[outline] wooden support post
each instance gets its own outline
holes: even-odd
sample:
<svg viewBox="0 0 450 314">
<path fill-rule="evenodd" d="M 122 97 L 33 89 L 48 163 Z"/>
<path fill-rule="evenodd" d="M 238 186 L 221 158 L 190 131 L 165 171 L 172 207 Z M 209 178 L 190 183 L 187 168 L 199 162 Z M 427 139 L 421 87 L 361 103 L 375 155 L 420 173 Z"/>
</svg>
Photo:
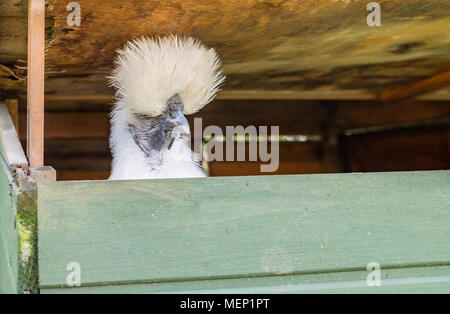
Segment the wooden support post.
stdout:
<svg viewBox="0 0 450 314">
<path fill-rule="evenodd" d="M 346 172 L 348 171 L 348 161 L 345 154 L 343 152 L 343 143 L 341 134 L 345 126 L 338 116 L 338 110 L 339 104 L 335 103 L 330 105 L 324 104 L 322 105 L 329 107 L 327 117 L 323 125 L 321 155 L 325 171 L 329 173 Z"/>
<path fill-rule="evenodd" d="M 45 36 L 45 0 L 28 0 L 28 46 L 27 101 L 27 112 L 28 116 L 27 127 L 27 153 L 29 161 L 31 167 L 38 167 L 43 166 L 44 162 L 44 82 L 44 58 Z"/>
</svg>

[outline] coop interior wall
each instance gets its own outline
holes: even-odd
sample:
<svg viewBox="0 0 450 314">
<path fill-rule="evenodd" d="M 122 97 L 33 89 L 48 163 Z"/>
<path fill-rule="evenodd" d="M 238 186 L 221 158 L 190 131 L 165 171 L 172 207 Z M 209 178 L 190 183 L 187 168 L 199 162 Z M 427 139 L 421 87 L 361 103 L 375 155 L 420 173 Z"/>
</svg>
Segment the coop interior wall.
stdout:
<svg viewBox="0 0 450 314">
<path fill-rule="evenodd" d="M 450 169 L 450 101 L 410 101 L 405 103 L 385 104 L 375 101 L 315 101 L 293 100 L 215 100 L 201 111 L 189 118 L 192 127 L 194 117 L 202 117 L 203 128 L 209 125 L 217 125 L 224 130 L 227 125 L 257 126 L 264 125 L 279 125 L 281 135 L 288 135 L 287 139 L 279 143 L 280 159 L 279 169 L 274 173 L 260 173 L 261 161 L 213 161 L 208 164 L 209 176 L 237 176 L 242 175 L 330 173 L 355 171 L 360 172 L 381 171 Z M 111 158 L 108 139 L 110 102 L 105 100 L 51 100 L 46 100 L 45 125 L 45 164 L 53 166 L 57 171 L 58 180 L 105 179 L 109 176 Z M 22 96 L 19 100 L 19 134 L 24 148 L 26 140 L 26 101 Z"/>
</svg>

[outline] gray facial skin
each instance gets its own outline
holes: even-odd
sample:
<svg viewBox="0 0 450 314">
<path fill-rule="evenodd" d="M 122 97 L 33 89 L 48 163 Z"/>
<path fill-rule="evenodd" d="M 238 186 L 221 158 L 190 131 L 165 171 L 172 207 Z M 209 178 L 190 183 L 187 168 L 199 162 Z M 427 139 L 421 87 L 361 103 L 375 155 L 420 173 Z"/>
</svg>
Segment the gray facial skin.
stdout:
<svg viewBox="0 0 450 314">
<path fill-rule="evenodd" d="M 166 148 L 170 149 L 174 141 L 178 138 L 188 140 L 190 134 L 188 121 L 183 114 L 184 105 L 179 98 L 178 95 L 175 95 L 168 100 L 166 110 L 164 113 L 156 117 L 151 117 L 139 114 L 135 114 L 134 123 L 129 125 L 131 133 L 136 143 L 140 148 L 148 157 L 152 156 Z"/>
</svg>

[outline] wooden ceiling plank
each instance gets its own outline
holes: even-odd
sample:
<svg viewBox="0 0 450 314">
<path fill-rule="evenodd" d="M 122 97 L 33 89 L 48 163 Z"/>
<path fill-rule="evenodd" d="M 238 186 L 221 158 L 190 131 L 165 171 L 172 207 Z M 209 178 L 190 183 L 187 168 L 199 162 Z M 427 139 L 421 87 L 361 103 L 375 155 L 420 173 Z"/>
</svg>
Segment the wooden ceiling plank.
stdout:
<svg viewBox="0 0 450 314">
<path fill-rule="evenodd" d="M 311 91 L 291 90 L 222 90 L 216 96 L 215 100 L 362 100 L 375 100 L 380 98 L 376 92 L 365 90 L 315 90 Z M 98 94 L 45 94 L 45 100 L 52 101 L 104 101 L 109 103 L 114 100 L 114 94 L 100 93 Z M 424 93 L 414 98 L 421 101 L 439 101 L 450 100 L 450 89 L 444 89 L 436 91 Z"/>
<path fill-rule="evenodd" d="M 67 2 L 60 0 L 47 0 L 47 66 L 46 89 L 48 93 L 102 94 L 111 92 L 106 77 L 110 72 L 116 49 L 132 38 L 144 35 L 175 33 L 195 36 L 218 51 L 224 63 L 224 69 L 227 79 L 224 92 L 218 95 L 218 99 L 354 99 L 365 100 L 378 98 L 380 90 L 387 86 L 404 85 L 428 77 L 450 67 L 450 39 L 443 30 L 450 26 L 450 3 L 446 0 L 380 0 L 383 17 L 382 27 L 369 28 L 365 22 L 367 3 L 363 0 L 341 1 L 321 0 L 259 0 L 198 0 L 192 3 L 181 0 L 156 0 L 139 2 L 116 0 L 104 2 L 80 0 L 82 25 L 72 27 L 67 25 Z M 8 65 L 25 56 L 26 30 L 26 0 L 5 0 L 0 6 L 5 13 L 0 19 L 0 62 Z M 449 100 L 450 92 L 417 96 L 421 99 Z M 12 93 L 21 90 L 20 84 L 0 80 L 0 85 Z"/>
<path fill-rule="evenodd" d="M 67 1 L 53 0 L 49 2 L 48 15 L 54 19 L 54 36 L 48 43 L 49 91 L 57 93 L 66 88 L 88 89 L 93 94 L 106 91 L 107 82 L 106 75 L 110 73 L 116 49 L 130 39 L 144 35 L 153 36 L 170 33 L 194 36 L 217 50 L 224 64 L 224 71 L 227 76 L 225 91 L 233 92 L 219 96 L 231 99 L 365 99 L 376 97 L 381 88 L 415 81 L 432 75 L 450 65 L 449 47 L 450 40 L 442 30 L 450 26 L 450 6 L 447 0 L 381 0 L 383 26 L 371 28 L 366 23 L 366 0 L 345 1 L 317 0 L 259 0 L 198 0 L 193 3 L 182 0 L 167 1 L 163 0 L 141 1 L 138 6 L 132 1 L 115 0 L 104 2 L 79 0 L 82 14 L 81 27 L 71 27 L 67 25 Z M 59 82 L 60 76 L 74 76 L 73 86 Z M 335 90 L 345 92 L 349 90 L 358 91 L 344 96 L 332 95 Z M 244 93 L 234 92 L 238 90 L 264 90 L 268 92 Z M 291 93 L 271 93 L 288 89 Z M 365 88 L 369 93 L 358 93 Z M 82 88 L 84 81 L 91 82 Z"/>
</svg>

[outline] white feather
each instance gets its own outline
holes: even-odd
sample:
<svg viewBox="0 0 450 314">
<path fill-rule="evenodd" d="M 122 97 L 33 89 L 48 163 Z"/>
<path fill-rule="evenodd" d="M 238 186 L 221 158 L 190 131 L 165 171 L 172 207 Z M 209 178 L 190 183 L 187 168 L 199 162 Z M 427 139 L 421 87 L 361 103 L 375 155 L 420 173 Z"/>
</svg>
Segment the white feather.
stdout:
<svg viewBox="0 0 450 314">
<path fill-rule="evenodd" d="M 166 149 L 152 159 L 147 158 L 142 150 L 136 144 L 129 130 L 128 121 L 130 112 L 127 108 L 122 110 L 113 110 L 111 114 L 111 124 L 110 145 L 113 158 L 110 180 L 141 179 L 172 178 L 206 177 L 203 171 L 198 165 L 199 156 L 191 151 L 190 147 L 184 142 L 180 140 L 175 141 L 170 151 Z M 119 102 L 115 107 L 122 107 Z"/>
<path fill-rule="evenodd" d="M 116 66 L 110 79 L 111 85 L 116 88 L 116 97 L 120 100 L 123 107 L 128 108 L 135 112 L 152 116 L 160 115 L 164 111 L 167 100 L 177 93 L 184 104 L 184 114 L 190 114 L 195 113 L 212 100 L 225 79 L 220 70 L 221 63 L 214 49 L 208 49 L 197 40 L 190 37 L 167 36 L 155 39 L 144 37 L 131 41 L 118 51 Z"/>
<path fill-rule="evenodd" d="M 150 159 L 144 153 L 136 144 L 129 130 L 129 124 L 132 120 L 134 113 L 157 116 L 164 112 L 167 100 L 177 93 L 184 104 L 184 114 L 190 114 L 196 112 L 212 100 L 219 89 L 225 78 L 220 71 L 220 62 L 216 53 L 213 49 L 208 49 L 198 41 L 192 38 L 182 38 L 175 36 L 168 36 L 159 39 L 141 38 L 128 43 L 119 51 L 116 63 L 116 67 L 111 78 L 111 83 L 116 89 L 116 95 L 117 99 L 111 113 L 111 124 L 110 145 L 113 158 L 110 180 L 131 179 L 175 178 L 205 177 L 204 171 L 198 166 L 198 156 L 191 151 L 189 144 L 182 140 L 176 140 L 170 150 L 165 149 Z"/>
</svg>

